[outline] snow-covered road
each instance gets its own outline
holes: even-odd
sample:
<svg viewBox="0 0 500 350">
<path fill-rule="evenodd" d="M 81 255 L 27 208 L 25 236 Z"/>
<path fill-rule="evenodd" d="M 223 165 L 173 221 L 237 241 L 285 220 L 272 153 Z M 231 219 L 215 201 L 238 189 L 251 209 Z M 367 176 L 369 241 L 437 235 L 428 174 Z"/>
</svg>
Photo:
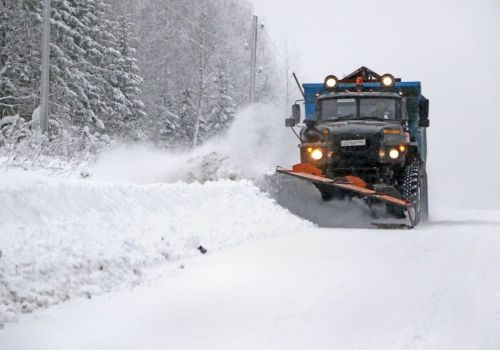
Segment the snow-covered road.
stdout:
<svg viewBox="0 0 500 350">
<path fill-rule="evenodd" d="M 255 123 L 260 129 L 249 133 L 244 118 L 234 126 L 226 139 L 187 154 L 172 154 L 145 147 L 124 147 L 102 154 L 97 162 L 77 171 L 6 167 L 0 169 L 0 350 L 115 349 L 409 349 L 500 349 L 500 210 L 452 210 L 431 206 L 432 222 L 412 230 L 372 230 L 371 219 L 365 206 L 353 200 L 349 203 L 323 202 L 314 187 L 291 178 L 281 178 L 265 173 L 277 164 L 293 164 L 293 159 L 286 159 L 295 143 L 280 148 L 283 137 L 268 137 L 284 128 L 261 128 L 265 119 Z M 197 248 L 200 244 L 209 249 L 205 256 Z M 250 118 L 266 116 L 249 113 Z"/>
<path fill-rule="evenodd" d="M 160 277 L 147 286 L 94 298 L 71 301 L 31 315 L 23 316 L 18 324 L 9 324 L 0 334 L 1 349 L 232 349 L 498 349 L 500 345 L 500 249 L 498 218 L 466 221 L 451 218 L 409 231 L 382 230 L 305 228 L 295 233 L 248 244 L 184 261 L 184 269 L 179 264 L 168 264 L 160 268 Z"/>
</svg>

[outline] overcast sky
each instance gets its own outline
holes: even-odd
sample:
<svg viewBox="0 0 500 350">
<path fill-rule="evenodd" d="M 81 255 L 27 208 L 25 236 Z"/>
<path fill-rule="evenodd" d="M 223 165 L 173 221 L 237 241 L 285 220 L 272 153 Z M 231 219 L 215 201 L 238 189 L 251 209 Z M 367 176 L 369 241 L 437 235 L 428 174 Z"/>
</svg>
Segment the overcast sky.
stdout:
<svg viewBox="0 0 500 350">
<path fill-rule="evenodd" d="M 500 0 L 443 1 L 421 0 L 417 1 L 373 0 L 344 1 L 334 0 L 301 1 L 291 0 L 252 0 L 255 12 L 278 47 L 282 47 L 287 39 L 293 55 L 299 57 L 297 72 L 302 81 L 319 82 L 329 73 L 341 77 L 364 65 L 379 73 L 390 73 L 407 81 L 421 80 L 424 94 L 431 100 L 431 121 L 428 169 L 431 182 L 431 204 L 463 207 L 500 208 Z"/>
</svg>

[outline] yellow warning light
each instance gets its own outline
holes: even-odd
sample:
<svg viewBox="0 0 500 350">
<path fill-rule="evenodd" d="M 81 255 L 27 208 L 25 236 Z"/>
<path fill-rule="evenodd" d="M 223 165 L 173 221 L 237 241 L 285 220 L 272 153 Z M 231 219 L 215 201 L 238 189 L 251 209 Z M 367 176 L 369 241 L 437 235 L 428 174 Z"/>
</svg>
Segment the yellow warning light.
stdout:
<svg viewBox="0 0 500 350">
<path fill-rule="evenodd" d="M 383 130 L 384 134 L 402 134 L 403 132 L 401 130 L 395 129 L 385 129 Z"/>
</svg>

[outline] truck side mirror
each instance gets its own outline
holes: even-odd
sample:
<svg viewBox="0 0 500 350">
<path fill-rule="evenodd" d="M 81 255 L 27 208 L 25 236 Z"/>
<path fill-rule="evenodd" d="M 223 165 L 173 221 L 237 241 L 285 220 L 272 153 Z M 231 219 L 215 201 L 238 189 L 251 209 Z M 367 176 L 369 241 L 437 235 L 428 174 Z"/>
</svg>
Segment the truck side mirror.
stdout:
<svg viewBox="0 0 500 350">
<path fill-rule="evenodd" d="M 285 119 L 285 126 L 288 127 L 293 127 L 299 123 L 300 123 L 301 115 L 300 105 L 299 104 L 295 104 L 293 105 L 292 106 L 292 116 L 289 118 Z"/>
<path fill-rule="evenodd" d="M 419 102 L 419 127 L 429 127 L 430 123 L 429 120 L 429 100 L 422 95 Z"/>
<path fill-rule="evenodd" d="M 299 104 L 296 104 L 292 105 L 292 119 L 294 119 L 296 124 L 300 123 L 301 115 L 301 111 L 300 106 Z"/>
<path fill-rule="evenodd" d="M 285 126 L 288 127 L 294 127 L 296 124 L 295 119 L 291 118 L 287 118 L 286 120 L 285 118 Z"/>
<path fill-rule="evenodd" d="M 419 122 L 419 127 L 429 127 L 430 123 L 429 119 L 420 119 Z"/>
<path fill-rule="evenodd" d="M 420 119 L 428 119 L 429 117 L 429 100 L 423 96 L 422 95 L 419 104 L 419 113 Z"/>
</svg>

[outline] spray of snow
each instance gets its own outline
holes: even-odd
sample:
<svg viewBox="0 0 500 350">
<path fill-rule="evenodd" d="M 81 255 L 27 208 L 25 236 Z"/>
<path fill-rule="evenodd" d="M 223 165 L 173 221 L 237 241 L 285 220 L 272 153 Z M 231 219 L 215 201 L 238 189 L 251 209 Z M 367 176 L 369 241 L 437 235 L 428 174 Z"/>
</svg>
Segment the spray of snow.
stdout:
<svg viewBox="0 0 500 350">
<path fill-rule="evenodd" d="M 124 182 L 140 184 L 162 182 L 199 182 L 203 183 L 207 181 L 247 179 L 251 180 L 264 192 L 269 193 L 276 202 L 298 216 L 322 226 L 333 227 L 371 227 L 374 220 L 364 204 L 356 201 L 341 202 L 335 201 L 325 203 L 314 186 L 306 182 L 274 173 L 277 164 L 287 167 L 299 162 L 297 145 L 299 142 L 291 130 L 285 127 L 280 111 L 276 106 L 259 104 L 248 107 L 239 112 L 231 128 L 218 138 L 188 152 L 180 153 L 172 153 L 144 146 L 121 146 L 103 154 L 90 171 L 93 181 Z"/>
<path fill-rule="evenodd" d="M 277 164 L 287 165 L 298 162 L 298 152 L 296 147 L 299 142 L 290 129 L 284 127 L 283 115 L 276 107 L 267 105 L 255 105 L 244 110 L 238 114 L 235 122 L 225 136 L 211 144 L 207 145 L 207 151 L 213 150 L 228 157 L 226 168 L 239 173 L 243 176 L 257 178 L 274 169 Z"/>
<path fill-rule="evenodd" d="M 102 182 L 143 184 L 148 183 L 185 181 L 183 182 L 202 182 L 221 179 L 258 179 L 268 172 L 273 170 L 278 164 L 292 164 L 297 162 L 298 153 L 296 147 L 298 141 L 291 131 L 285 128 L 281 112 L 276 106 L 259 104 L 248 107 L 238 113 L 232 126 L 226 133 L 215 139 L 210 141 L 199 147 L 187 152 L 179 152 L 175 153 L 157 149 L 147 146 L 134 146 L 120 145 L 102 154 L 96 162 L 88 169 L 94 181 Z"/>
</svg>

